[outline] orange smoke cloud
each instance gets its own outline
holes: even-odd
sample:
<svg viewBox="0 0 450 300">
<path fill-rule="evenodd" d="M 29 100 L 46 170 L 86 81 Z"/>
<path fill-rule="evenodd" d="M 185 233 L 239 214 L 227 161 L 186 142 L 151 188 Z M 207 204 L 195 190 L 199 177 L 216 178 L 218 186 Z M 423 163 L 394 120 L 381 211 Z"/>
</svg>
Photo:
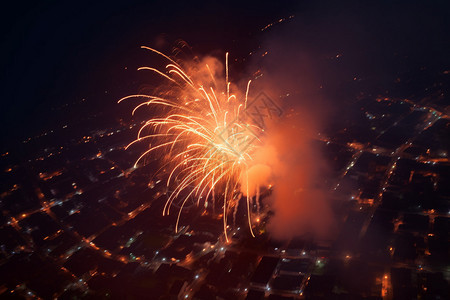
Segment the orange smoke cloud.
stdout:
<svg viewBox="0 0 450 300">
<path fill-rule="evenodd" d="M 252 166 L 246 171 L 241 174 L 240 181 L 241 190 L 244 196 L 247 196 L 247 194 L 251 197 L 255 196 L 259 187 L 264 186 L 269 184 L 272 171 L 268 165 L 264 164 L 257 164 Z"/>
<path fill-rule="evenodd" d="M 282 117 L 277 124 L 272 124 L 266 131 L 267 135 L 263 137 L 264 146 L 255 154 L 255 165 L 249 171 L 249 190 L 254 191 L 259 186 L 272 184 L 274 188 L 270 200 L 270 205 L 274 213 L 267 226 L 269 232 L 275 239 L 286 239 L 305 234 L 312 234 L 317 237 L 324 238 L 330 234 L 334 219 L 325 190 L 322 187 L 326 168 L 320 154 L 313 146 L 311 137 L 314 133 L 313 122 L 305 114 L 301 115 L 297 113 Z"/>
</svg>

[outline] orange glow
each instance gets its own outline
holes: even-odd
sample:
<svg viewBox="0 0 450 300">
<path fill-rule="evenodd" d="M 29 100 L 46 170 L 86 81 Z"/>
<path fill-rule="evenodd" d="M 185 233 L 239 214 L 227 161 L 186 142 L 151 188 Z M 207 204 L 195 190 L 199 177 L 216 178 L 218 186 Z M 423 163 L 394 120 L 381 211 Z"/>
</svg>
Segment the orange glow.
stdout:
<svg viewBox="0 0 450 300">
<path fill-rule="evenodd" d="M 137 94 L 121 98 L 118 103 L 131 98 L 144 100 L 133 109 L 132 116 L 144 107 L 154 107 L 160 109 L 161 114 L 147 121 L 140 129 L 135 140 L 125 147 L 126 150 L 135 143 L 148 142 L 151 147 L 137 158 L 134 167 L 138 166 L 146 157 L 159 151 L 170 169 L 166 187 L 174 186 L 163 209 L 163 215 L 169 215 L 175 201 L 179 202 L 179 209 L 175 227 L 177 233 L 182 210 L 189 199 L 195 199 L 198 205 L 207 205 L 207 201 L 219 201 L 223 209 L 223 225 L 225 237 L 227 241 L 227 217 L 231 208 L 242 198 L 242 194 L 236 192 L 241 174 L 247 169 L 258 140 L 257 133 L 263 130 L 251 122 L 243 118 L 246 107 L 251 80 L 247 82 L 246 90 L 233 92 L 235 87 L 229 80 L 228 61 L 228 52 L 225 58 L 225 76 L 220 75 L 222 66 L 216 59 L 208 57 L 198 62 L 180 64 L 166 55 L 152 48 L 142 46 L 142 48 L 157 54 L 168 62 L 164 70 L 150 67 L 141 67 L 137 69 L 155 73 L 167 81 L 166 91 L 158 95 Z M 247 196 L 248 223 L 252 235 L 249 204 L 250 200 Z M 242 142 L 248 141 L 243 147 Z M 215 195 L 220 195 L 217 200 Z"/>
</svg>

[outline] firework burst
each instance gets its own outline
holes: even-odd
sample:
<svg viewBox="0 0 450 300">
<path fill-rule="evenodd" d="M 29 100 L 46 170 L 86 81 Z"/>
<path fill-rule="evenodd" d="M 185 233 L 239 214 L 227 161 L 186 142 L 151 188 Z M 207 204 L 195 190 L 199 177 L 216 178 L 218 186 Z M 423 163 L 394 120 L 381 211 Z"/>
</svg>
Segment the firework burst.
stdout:
<svg viewBox="0 0 450 300">
<path fill-rule="evenodd" d="M 142 94 L 130 95 L 119 100 L 119 102 L 132 98 L 144 99 L 133 110 L 132 115 L 139 109 L 148 106 L 154 108 L 152 116 L 140 129 L 135 140 L 125 147 L 127 149 L 134 144 L 144 142 L 149 143 L 149 148 L 135 161 L 135 167 L 144 162 L 146 157 L 156 152 L 163 153 L 164 169 L 168 169 L 166 185 L 172 188 L 163 210 L 163 215 L 170 215 L 175 200 L 180 203 L 175 228 L 177 232 L 181 213 L 188 199 L 195 199 L 197 205 L 207 206 L 209 202 L 219 201 L 223 209 L 223 223 L 225 237 L 227 241 L 227 217 L 234 206 L 235 210 L 241 198 L 246 200 L 248 220 L 250 231 L 253 236 L 250 206 L 251 199 L 247 191 L 241 191 L 240 181 L 244 180 L 252 160 L 252 156 L 259 144 L 258 134 L 263 130 L 251 122 L 245 116 L 251 79 L 246 85 L 245 92 L 233 92 L 234 88 L 229 81 L 228 62 L 228 52 L 225 58 L 225 77 L 217 74 L 217 66 L 212 66 L 204 61 L 189 65 L 177 62 L 168 56 L 154 49 L 143 46 L 142 48 L 160 56 L 167 61 L 165 69 L 142 67 L 138 69 L 154 72 L 168 82 L 163 86 L 164 92 L 157 96 Z"/>
</svg>

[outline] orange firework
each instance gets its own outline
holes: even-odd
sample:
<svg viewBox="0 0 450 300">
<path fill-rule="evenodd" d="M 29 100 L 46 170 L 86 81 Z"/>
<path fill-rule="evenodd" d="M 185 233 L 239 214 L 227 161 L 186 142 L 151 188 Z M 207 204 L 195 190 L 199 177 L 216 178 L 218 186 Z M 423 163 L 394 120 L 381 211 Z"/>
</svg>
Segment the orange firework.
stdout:
<svg viewBox="0 0 450 300">
<path fill-rule="evenodd" d="M 227 240 L 227 216 L 231 207 L 236 205 L 243 195 L 239 190 L 241 176 L 246 176 L 253 154 L 259 143 L 258 134 L 263 130 L 245 119 L 245 112 L 251 80 L 247 83 L 245 93 L 233 93 L 228 74 L 228 52 L 225 59 L 225 78 L 221 79 L 214 73 L 217 69 L 204 62 L 195 64 L 187 73 L 182 65 L 166 55 L 154 49 L 142 45 L 142 48 L 157 54 L 168 61 L 164 70 L 150 67 L 142 67 L 137 70 L 148 70 L 160 75 L 166 80 L 164 96 L 157 96 L 142 94 L 130 95 L 119 100 L 119 102 L 133 97 L 145 100 L 136 106 L 132 113 L 145 106 L 156 107 L 158 112 L 141 127 L 136 138 L 126 148 L 138 142 L 149 142 L 150 146 L 135 162 L 135 167 L 146 157 L 156 151 L 164 151 L 165 157 L 164 162 L 169 168 L 167 187 L 174 186 L 163 209 L 163 215 L 169 215 L 175 199 L 181 203 L 175 227 L 178 232 L 178 224 L 182 210 L 189 198 L 194 198 L 198 206 L 202 203 L 207 206 L 208 201 L 215 201 L 215 194 L 223 203 L 223 219 L 224 233 Z M 246 201 L 250 231 L 253 236 L 250 215 L 250 199 L 248 195 Z"/>
</svg>

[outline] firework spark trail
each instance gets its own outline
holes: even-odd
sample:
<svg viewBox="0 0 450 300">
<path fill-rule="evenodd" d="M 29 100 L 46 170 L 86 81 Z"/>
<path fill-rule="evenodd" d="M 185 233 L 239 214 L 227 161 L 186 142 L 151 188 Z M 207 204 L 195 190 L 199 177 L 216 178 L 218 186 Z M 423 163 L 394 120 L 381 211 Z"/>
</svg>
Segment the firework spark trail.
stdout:
<svg viewBox="0 0 450 300">
<path fill-rule="evenodd" d="M 150 67 L 142 67 L 138 69 L 154 72 L 168 81 L 165 96 L 157 96 L 142 94 L 131 95 L 120 99 L 119 103 L 127 99 L 138 98 L 146 100 L 134 107 L 133 114 L 142 107 L 149 106 L 159 109 L 155 117 L 148 120 L 140 129 L 136 139 L 126 146 L 126 150 L 135 143 L 146 141 L 151 145 L 135 162 L 135 167 L 149 155 L 156 151 L 160 151 L 165 154 L 164 162 L 170 169 L 166 187 L 175 186 L 168 198 L 163 209 L 163 215 L 169 215 L 175 200 L 181 203 L 178 213 L 175 228 L 177 233 L 181 213 L 188 200 L 194 197 L 198 206 L 203 201 L 206 208 L 208 200 L 215 201 L 216 197 L 223 200 L 223 223 L 225 237 L 227 241 L 227 216 L 231 208 L 235 206 L 234 219 L 240 199 L 246 198 L 248 220 L 250 231 L 253 237 L 250 206 L 251 198 L 246 190 L 246 197 L 239 190 L 241 176 L 246 176 L 254 151 L 259 147 L 254 141 L 259 141 L 256 134 L 263 130 L 240 116 L 246 108 L 251 80 L 248 81 L 245 93 L 232 94 L 228 66 L 228 52 L 225 59 L 225 80 L 216 77 L 208 64 L 196 64 L 193 73 L 184 71 L 182 65 L 159 51 L 142 45 L 142 48 L 157 54 L 170 62 L 162 70 Z M 203 80 L 203 72 L 207 74 L 210 80 Z M 222 91 L 216 89 L 220 84 L 224 87 Z"/>
</svg>

